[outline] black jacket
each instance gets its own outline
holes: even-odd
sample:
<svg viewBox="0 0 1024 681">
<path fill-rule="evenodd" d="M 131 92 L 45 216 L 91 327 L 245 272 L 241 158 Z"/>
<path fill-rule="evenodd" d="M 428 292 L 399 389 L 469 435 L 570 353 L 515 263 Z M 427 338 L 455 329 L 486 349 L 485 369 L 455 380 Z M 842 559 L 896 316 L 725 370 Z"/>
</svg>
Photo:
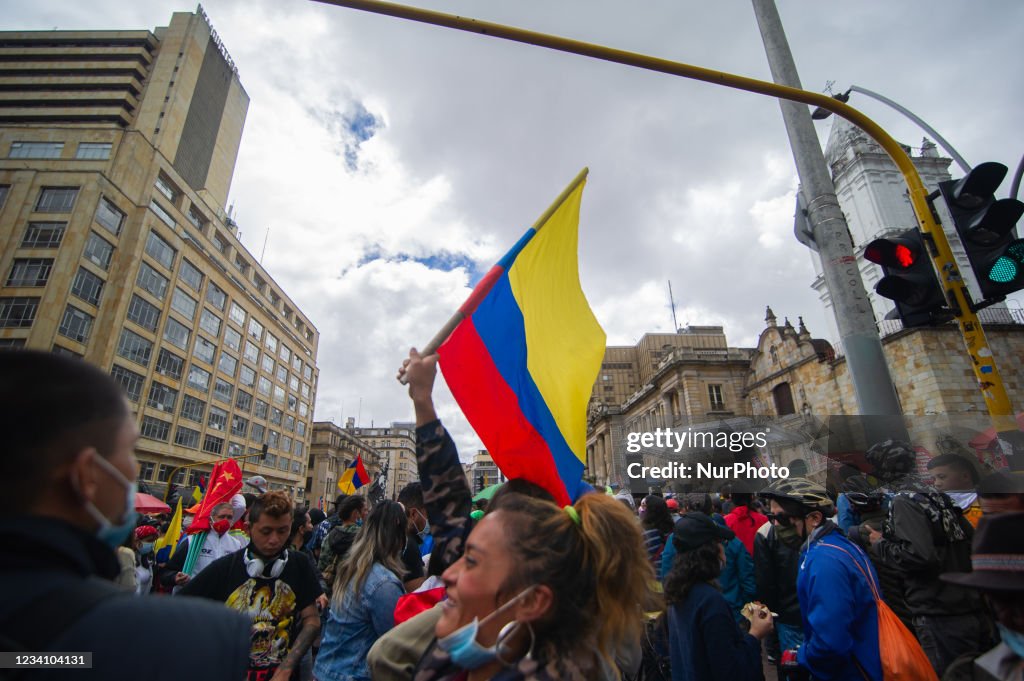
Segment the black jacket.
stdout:
<svg viewBox="0 0 1024 681">
<path fill-rule="evenodd" d="M 943 537 L 942 529 L 931 522 L 919 503 L 909 494 L 897 494 L 892 500 L 882 540 L 875 545 L 873 552 L 882 564 L 900 571 L 904 576 L 906 605 L 911 615 L 961 615 L 982 612 L 983 608 L 979 595 L 975 590 L 940 581 L 939 575 L 946 572 L 968 572 L 972 571 L 971 544 L 973 529 L 968 521 L 960 515 L 957 520 L 964 535 L 963 539 L 950 542 Z"/>
<path fill-rule="evenodd" d="M 764 536 L 760 533 L 755 534 L 754 545 L 754 568 L 758 599 L 779 615 L 777 621 L 783 624 L 801 626 L 800 604 L 797 595 L 796 583 L 800 562 L 800 547 L 790 548 L 777 537 L 774 525 Z"/>
<path fill-rule="evenodd" d="M 187 678 L 244 679 L 247 670 L 250 635 L 248 619 L 218 604 L 182 597 L 137 596 L 127 593 L 106 597 L 45 646 L 48 652 L 93 652 L 93 669 L 53 669 L 26 674 L 26 679 L 60 679 L 126 681 L 143 678 L 176 681 Z M 0 519 L 0 617 L 3 635 L 19 641 L 20 622 L 10 622 L 10 616 L 56 589 L 83 586 L 91 574 L 111 581 L 119 571 L 115 553 L 88 533 L 59 520 L 34 516 L 17 516 Z M 187 656 L 169 646 L 187 634 Z M 46 619 L 47 614 L 39 611 L 38 617 Z"/>
</svg>

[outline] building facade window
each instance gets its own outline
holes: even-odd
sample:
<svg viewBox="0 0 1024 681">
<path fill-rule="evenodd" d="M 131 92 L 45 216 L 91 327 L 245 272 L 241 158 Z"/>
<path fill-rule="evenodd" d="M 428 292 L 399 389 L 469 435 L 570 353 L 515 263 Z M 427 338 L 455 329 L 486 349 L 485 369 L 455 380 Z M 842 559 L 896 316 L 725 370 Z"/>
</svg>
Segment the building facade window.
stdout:
<svg viewBox="0 0 1024 681">
<path fill-rule="evenodd" d="M 195 449 L 199 448 L 200 431 L 182 426 L 178 426 L 175 435 L 175 444 L 188 448 Z"/>
<path fill-rule="evenodd" d="M 244 356 L 246 360 L 255 364 L 259 362 L 259 354 L 258 346 L 250 341 L 246 341 L 245 345 Z"/>
<path fill-rule="evenodd" d="M 183 397 L 180 415 L 181 417 L 198 423 L 202 423 L 204 418 L 206 404 L 200 399 L 190 395 L 186 394 Z"/>
<path fill-rule="evenodd" d="M 133 402 L 138 403 L 140 399 L 145 377 L 115 364 L 112 368 L 111 373 L 112 378 L 121 385 L 129 399 Z"/>
<path fill-rule="evenodd" d="M 248 330 L 248 335 L 258 341 L 262 339 L 264 328 L 256 319 L 250 319 Z"/>
<path fill-rule="evenodd" d="M 76 159 L 81 160 L 108 160 L 112 149 L 112 143 L 96 143 L 82 142 L 78 144 L 76 152 Z"/>
<path fill-rule="evenodd" d="M 219 336 L 222 320 L 204 307 L 200 316 L 200 328 L 206 331 L 215 337 Z"/>
<path fill-rule="evenodd" d="M 246 437 L 249 423 L 248 420 L 241 416 L 233 414 L 231 432 L 233 436 Z"/>
<path fill-rule="evenodd" d="M 110 243 L 103 239 L 96 232 L 91 232 L 82 256 L 102 269 L 107 270 L 111 261 L 114 248 Z"/>
<path fill-rule="evenodd" d="M 204 452 L 215 454 L 219 454 L 223 451 L 224 439 L 213 436 L 214 435 L 207 434 L 204 438 L 203 446 L 202 448 Z"/>
<path fill-rule="evenodd" d="M 270 376 L 273 376 L 275 369 L 275 363 L 272 358 L 270 354 L 264 354 L 262 360 L 261 365 L 262 371 Z"/>
<path fill-rule="evenodd" d="M 127 315 L 127 319 L 150 331 L 155 331 L 159 323 L 160 311 L 156 306 L 146 301 L 136 294 L 133 294 L 129 304 Z"/>
<path fill-rule="evenodd" d="M 228 382 L 220 378 L 216 378 L 214 384 L 214 398 L 230 405 L 233 395 L 234 387 Z"/>
<path fill-rule="evenodd" d="M 190 334 L 190 330 L 172 317 L 168 317 L 165 324 L 163 339 L 182 350 L 188 351 Z"/>
<path fill-rule="evenodd" d="M 202 336 L 197 336 L 193 353 L 195 357 L 208 364 L 212 365 L 216 347 L 214 343 Z"/>
<path fill-rule="evenodd" d="M 263 442 L 265 437 L 265 427 L 262 425 L 257 423 L 253 423 L 251 429 L 251 434 L 250 439 L 257 442 Z"/>
<path fill-rule="evenodd" d="M 85 312 L 71 305 L 67 305 L 60 325 L 58 329 L 58 333 L 74 341 L 81 343 L 87 343 L 94 320 L 92 316 Z"/>
<path fill-rule="evenodd" d="M 192 205 L 187 213 L 187 217 L 189 221 L 195 228 L 201 232 L 204 232 L 207 221 L 203 215 Z"/>
<path fill-rule="evenodd" d="M 708 387 L 708 392 L 711 411 L 720 411 L 725 409 L 725 405 L 722 388 L 722 385 L 716 384 L 710 384 Z"/>
<path fill-rule="evenodd" d="M 184 359 L 176 355 L 165 348 L 162 348 L 159 353 L 156 366 L 158 373 L 176 380 L 181 380 L 184 367 Z"/>
<path fill-rule="evenodd" d="M 227 301 L 227 297 L 226 293 L 211 281 L 207 286 L 206 300 L 208 302 L 219 310 L 223 311 Z"/>
<path fill-rule="evenodd" d="M 176 253 L 175 249 L 170 246 L 167 242 L 154 231 L 151 230 L 148 236 L 145 248 L 145 252 L 166 268 L 172 269 Z"/>
<path fill-rule="evenodd" d="M 266 419 L 268 415 L 269 404 L 263 401 L 257 399 L 255 402 L 254 411 L 254 416 L 258 418 Z"/>
<path fill-rule="evenodd" d="M 252 394 L 240 389 L 236 391 L 235 404 L 236 409 L 247 413 L 251 410 L 252 404 Z"/>
<path fill-rule="evenodd" d="M 59 248 L 66 227 L 66 223 L 60 222 L 30 222 L 26 230 L 21 246 L 25 248 Z"/>
<path fill-rule="evenodd" d="M 214 406 L 211 406 L 208 413 L 207 426 L 216 430 L 223 431 L 226 429 L 227 417 L 228 413 L 224 410 Z"/>
<path fill-rule="evenodd" d="M 151 357 L 153 347 L 153 343 L 145 338 L 125 328 L 121 332 L 118 344 L 117 355 L 142 366 L 148 367 Z"/>
<path fill-rule="evenodd" d="M 20 287 L 38 287 L 45 286 L 52 270 L 53 258 L 15 258 L 6 285 Z"/>
<path fill-rule="evenodd" d="M 289 376 L 287 370 L 286 365 L 280 363 L 277 368 L 276 375 L 277 380 L 283 384 L 287 384 Z"/>
<path fill-rule="evenodd" d="M 204 392 L 208 392 L 210 383 L 211 373 L 192 364 L 190 367 L 187 382 L 188 386 Z"/>
<path fill-rule="evenodd" d="M 57 355 L 72 357 L 79 359 L 84 358 L 83 354 L 74 351 L 57 344 L 54 344 L 51 351 Z M 8 342 L 7 345 L 10 346 L 10 341 L 21 341 L 16 347 L 24 347 L 24 339 L 3 339 Z M 0 342 L 0 350 L 4 345 Z"/>
<path fill-rule="evenodd" d="M 64 213 L 68 213 L 72 210 L 78 191 L 78 187 L 45 187 L 41 189 L 35 208 L 35 212 Z"/>
<path fill-rule="evenodd" d="M 159 300 L 163 300 L 167 291 L 169 280 L 151 267 L 146 262 L 142 262 L 139 271 L 136 281 L 136 285 L 149 293 Z"/>
<path fill-rule="evenodd" d="M 140 461 L 138 477 L 144 480 L 151 480 L 155 470 L 155 463 L 146 461 Z"/>
<path fill-rule="evenodd" d="M 198 292 L 202 286 L 203 276 L 201 271 L 186 259 L 183 259 L 179 274 L 180 279 L 187 285 Z"/>
<path fill-rule="evenodd" d="M 273 402 L 277 404 L 285 404 L 285 392 L 284 388 L 275 385 L 273 388 Z"/>
<path fill-rule="evenodd" d="M 271 389 L 272 385 L 269 379 L 261 376 L 259 379 L 257 391 L 262 395 L 269 397 L 271 393 Z"/>
<path fill-rule="evenodd" d="M 283 411 L 279 409 L 275 408 L 271 408 L 270 423 L 274 425 L 281 425 L 283 418 Z"/>
<path fill-rule="evenodd" d="M 173 229 L 176 229 L 176 222 L 170 212 L 162 206 L 159 202 L 154 199 L 152 199 L 150 203 L 150 208 L 164 224 Z"/>
<path fill-rule="evenodd" d="M 177 401 L 178 391 L 160 383 L 153 381 L 151 384 L 147 405 L 162 411 L 173 413 Z"/>
<path fill-rule="evenodd" d="M 144 416 L 140 428 L 140 436 L 144 438 L 164 442 L 168 441 L 171 423 L 149 416 Z"/>
<path fill-rule="evenodd" d="M 63 152 L 64 142 L 12 142 L 10 149 L 9 158 L 14 159 L 60 159 Z"/>
<path fill-rule="evenodd" d="M 237 367 L 238 359 L 223 351 L 222 350 L 218 363 L 218 369 L 229 376 L 234 376 Z"/>
<path fill-rule="evenodd" d="M 190 321 L 194 320 L 194 317 L 197 306 L 197 301 L 178 287 L 176 287 L 172 297 L 171 308 L 186 318 Z"/>
<path fill-rule="evenodd" d="M 225 347 L 239 352 L 241 345 L 241 334 L 237 331 L 229 326 L 225 328 L 224 338 L 223 340 Z"/>
<path fill-rule="evenodd" d="M 266 336 L 265 343 L 266 347 L 271 354 L 276 354 L 278 346 L 278 339 L 273 335 L 268 333 Z"/>
<path fill-rule="evenodd" d="M 256 378 L 256 374 L 253 369 L 245 365 L 243 365 L 240 370 L 239 379 L 242 386 L 250 388 L 254 387 Z"/>
<path fill-rule="evenodd" d="M 291 352 L 289 348 L 285 345 L 282 342 L 279 349 L 279 357 L 283 362 L 286 366 L 290 362 L 291 358 Z"/>
<path fill-rule="evenodd" d="M 244 327 L 245 316 L 245 312 L 243 308 L 236 303 L 232 302 L 229 309 L 229 319 L 240 327 Z"/>
<path fill-rule="evenodd" d="M 86 302 L 94 306 L 98 306 L 102 292 L 104 281 L 98 276 L 81 266 L 75 276 L 71 290 L 72 294 Z"/>
<path fill-rule="evenodd" d="M 125 217 L 125 213 L 116 207 L 110 200 L 105 197 L 101 197 L 97 209 L 95 216 L 95 221 L 109 231 L 115 236 L 119 236 Z"/>
<path fill-rule="evenodd" d="M 165 197 L 169 201 L 173 204 L 175 204 L 180 193 L 169 180 L 160 175 L 158 175 L 154 184 L 159 193 Z"/>
</svg>

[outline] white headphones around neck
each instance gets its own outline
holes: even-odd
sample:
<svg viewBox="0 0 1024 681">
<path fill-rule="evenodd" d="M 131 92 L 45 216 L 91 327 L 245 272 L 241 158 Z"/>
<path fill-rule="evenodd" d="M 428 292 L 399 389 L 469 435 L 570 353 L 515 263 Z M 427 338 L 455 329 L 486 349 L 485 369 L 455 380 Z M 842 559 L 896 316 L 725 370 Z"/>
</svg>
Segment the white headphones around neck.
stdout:
<svg viewBox="0 0 1024 681">
<path fill-rule="evenodd" d="M 246 549 L 242 554 L 248 576 L 255 578 L 268 578 L 265 573 L 267 566 L 264 560 L 252 554 L 250 550 Z M 288 560 L 288 550 L 284 550 L 280 555 L 271 562 L 269 578 L 278 578 L 282 573 Z"/>
</svg>

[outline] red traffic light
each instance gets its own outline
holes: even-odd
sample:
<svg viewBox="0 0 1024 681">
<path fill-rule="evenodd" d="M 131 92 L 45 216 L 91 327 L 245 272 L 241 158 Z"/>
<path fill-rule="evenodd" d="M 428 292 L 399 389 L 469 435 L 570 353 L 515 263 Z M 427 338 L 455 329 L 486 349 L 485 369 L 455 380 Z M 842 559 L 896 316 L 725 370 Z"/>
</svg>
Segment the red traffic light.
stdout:
<svg viewBox="0 0 1024 681">
<path fill-rule="evenodd" d="M 869 261 L 893 269 L 910 269 L 922 254 L 918 245 L 903 239 L 876 239 L 867 245 L 863 256 Z"/>
</svg>

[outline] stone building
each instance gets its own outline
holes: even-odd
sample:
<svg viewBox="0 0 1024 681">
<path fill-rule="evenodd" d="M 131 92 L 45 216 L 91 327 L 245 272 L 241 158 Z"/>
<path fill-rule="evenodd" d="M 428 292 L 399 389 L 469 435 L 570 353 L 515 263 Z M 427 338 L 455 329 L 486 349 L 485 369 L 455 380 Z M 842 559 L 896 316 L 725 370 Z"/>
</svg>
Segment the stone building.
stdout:
<svg viewBox="0 0 1024 681">
<path fill-rule="evenodd" d="M 365 469 L 370 478 L 368 483 L 357 490 L 357 494 L 367 496 L 372 482 L 381 472 L 386 455 L 347 428 L 342 428 L 331 422 L 314 422 L 312 426 L 312 440 L 308 462 L 308 470 L 306 482 L 306 495 L 311 507 L 318 507 L 328 512 L 332 509 L 331 505 L 340 492 L 337 486 L 338 480 L 345 470 L 357 457 L 361 457 Z"/>
<path fill-rule="evenodd" d="M 645 334 L 636 346 L 609 347 L 593 390 L 588 418 L 587 455 L 587 476 L 599 484 L 627 484 L 624 474 L 626 463 L 621 445 L 628 432 L 649 432 L 659 428 L 679 428 L 705 424 L 717 428 L 723 421 L 748 415 L 748 407 L 743 398 L 743 388 L 752 350 L 729 347 L 723 328 L 719 326 L 692 326 L 681 329 L 675 334 Z M 624 385 L 634 390 L 623 399 L 619 399 Z M 647 452 L 645 461 L 654 462 L 655 452 Z"/>
<path fill-rule="evenodd" d="M 396 499 L 399 491 L 408 484 L 419 480 L 415 451 L 415 424 L 410 422 L 392 422 L 388 427 L 376 427 L 362 428 L 354 426 L 354 419 L 348 419 L 345 430 L 381 453 L 381 467 L 387 460 L 388 466 L 385 495 L 389 499 Z"/>
<path fill-rule="evenodd" d="M 506 480 L 487 450 L 478 450 L 466 469 L 471 488 L 474 494 L 481 491 L 490 486 Z"/>
<path fill-rule="evenodd" d="M 168 26 L 138 31 L 53 31 L 0 33 L 0 331 L 0 346 L 44 349 L 81 357 L 107 370 L 122 384 L 134 408 L 142 437 L 137 446 L 141 485 L 160 495 L 170 482 L 190 484 L 223 457 L 239 457 L 247 472 L 265 476 L 271 486 L 302 498 L 318 373 L 316 363 L 319 335 L 313 324 L 239 241 L 237 227 L 225 208 L 249 101 L 231 59 L 201 8 L 195 13 L 174 13 Z"/>
</svg>

